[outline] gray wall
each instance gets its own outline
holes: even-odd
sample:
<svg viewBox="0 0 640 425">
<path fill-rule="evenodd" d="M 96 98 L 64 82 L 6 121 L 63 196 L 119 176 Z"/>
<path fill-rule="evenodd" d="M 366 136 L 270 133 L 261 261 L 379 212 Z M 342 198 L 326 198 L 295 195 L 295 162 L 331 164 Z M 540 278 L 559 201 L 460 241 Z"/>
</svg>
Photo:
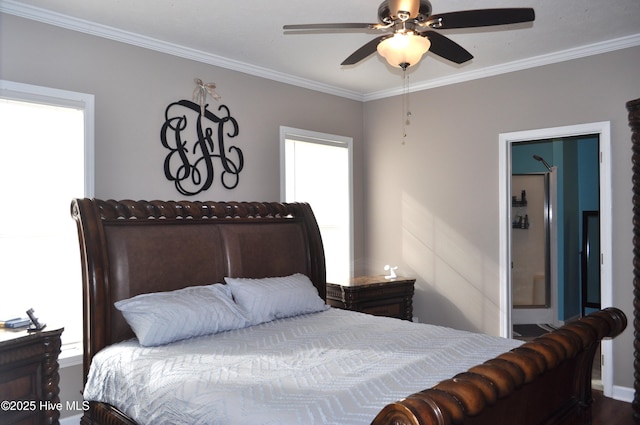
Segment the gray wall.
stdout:
<svg viewBox="0 0 640 425">
<path fill-rule="evenodd" d="M 495 334 L 499 334 L 499 221 L 498 202 L 499 133 L 607 121 L 611 122 L 612 167 L 613 261 L 613 303 L 628 315 L 630 327 L 614 341 L 614 386 L 633 387 L 632 274 L 632 213 L 631 140 L 625 103 L 640 96 L 638 72 L 640 47 L 604 54 L 410 94 L 412 118 L 406 143 L 401 145 L 400 96 L 365 103 L 364 113 L 365 143 L 365 255 L 372 270 L 380 270 L 384 264 L 398 264 L 406 273 L 418 276 L 414 312 L 422 321 Z"/>
</svg>

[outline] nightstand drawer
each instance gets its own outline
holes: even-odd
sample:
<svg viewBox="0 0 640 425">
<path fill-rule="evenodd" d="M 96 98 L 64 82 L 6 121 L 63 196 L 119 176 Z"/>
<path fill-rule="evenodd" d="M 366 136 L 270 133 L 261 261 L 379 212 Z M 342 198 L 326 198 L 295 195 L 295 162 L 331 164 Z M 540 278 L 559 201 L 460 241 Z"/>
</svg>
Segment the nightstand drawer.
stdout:
<svg viewBox="0 0 640 425">
<path fill-rule="evenodd" d="M 30 333 L 25 330 L 21 331 L 13 331 L 0 329 L 0 399 L 15 404 L 6 409 L 0 411 L 0 425 L 34 425 L 49 424 L 54 425 L 59 423 L 60 411 L 45 407 L 59 402 L 59 377 L 58 370 L 59 366 L 57 361 L 61 345 L 60 335 L 64 329 L 56 329 Z"/>
<path fill-rule="evenodd" d="M 389 304 L 377 306 L 373 306 L 369 307 L 364 306 L 361 308 L 361 312 L 373 315 L 380 316 L 392 317 L 397 318 L 404 318 L 404 313 L 401 303 L 395 303 L 393 304 Z"/>
<path fill-rule="evenodd" d="M 3 382 L 0 386 L 0 400 L 38 400 L 37 390 L 39 386 L 38 384 L 40 380 L 39 375 L 39 363 L 33 363 L 25 366 L 9 370 L 0 374 L 0 382 Z"/>
</svg>

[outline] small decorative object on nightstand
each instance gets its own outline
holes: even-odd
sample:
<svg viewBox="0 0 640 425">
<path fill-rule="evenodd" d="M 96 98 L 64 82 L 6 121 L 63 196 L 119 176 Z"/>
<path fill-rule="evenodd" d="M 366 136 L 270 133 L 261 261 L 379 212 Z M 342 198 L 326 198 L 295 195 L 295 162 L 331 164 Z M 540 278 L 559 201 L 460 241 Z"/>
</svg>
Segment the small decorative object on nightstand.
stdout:
<svg viewBox="0 0 640 425">
<path fill-rule="evenodd" d="M 398 318 L 405 320 L 412 320 L 413 310 L 412 301 L 414 290 L 415 279 L 398 276 L 390 280 L 384 276 L 363 276 L 351 279 L 349 283 L 341 284 L 327 283 L 327 303 L 334 307 L 382 316 Z"/>
<path fill-rule="evenodd" d="M 58 361 L 61 344 L 60 335 L 64 329 L 56 329 L 28 332 L 25 327 L 23 330 L 0 329 L 0 400 L 3 404 L 0 410 L 0 423 L 8 425 L 21 424 L 44 424 L 51 425 L 59 423 L 60 411 Z"/>
</svg>

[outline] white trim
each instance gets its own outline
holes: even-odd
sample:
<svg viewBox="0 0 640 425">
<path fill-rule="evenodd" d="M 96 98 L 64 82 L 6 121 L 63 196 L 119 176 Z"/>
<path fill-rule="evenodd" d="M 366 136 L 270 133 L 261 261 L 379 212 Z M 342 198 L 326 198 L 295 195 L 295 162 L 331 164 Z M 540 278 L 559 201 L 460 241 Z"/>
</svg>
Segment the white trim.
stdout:
<svg viewBox="0 0 640 425">
<path fill-rule="evenodd" d="M 94 197 L 95 182 L 94 137 L 95 114 L 94 95 L 90 94 L 27 84 L 0 79 L 0 97 L 57 105 L 61 105 L 71 107 L 79 107 L 84 109 L 85 153 L 85 197 Z"/>
<path fill-rule="evenodd" d="M 61 369 L 78 365 L 82 365 L 83 361 L 83 349 L 81 341 L 76 343 L 68 344 L 63 344 L 61 348 L 61 352 L 58 357 L 58 364 Z"/>
<path fill-rule="evenodd" d="M 349 151 L 349 164 L 351 170 L 353 164 L 352 158 L 353 154 L 353 139 L 350 137 L 312 131 L 284 126 L 280 126 L 280 197 L 283 202 L 285 198 L 285 184 L 286 180 L 285 169 L 285 140 L 288 138 L 294 138 L 307 139 L 316 143 L 325 143 L 335 145 L 346 145 Z M 349 184 L 352 188 L 353 179 L 352 170 L 349 177 Z M 350 189 L 350 207 L 353 208 L 352 193 L 352 189 Z"/>
<path fill-rule="evenodd" d="M 61 369 L 81 365 L 83 364 L 83 356 L 81 352 L 80 354 L 76 354 L 64 357 L 59 357 L 58 361 L 60 370 Z"/>
<path fill-rule="evenodd" d="M 500 291 L 499 295 L 500 303 L 500 335 L 508 338 L 512 337 L 512 320 L 511 316 L 512 296 L 509 286 L 509 282 L 511 282 L 511 256 L 510 247 L 511 221 L 509 208 L 511 196 L 510 177 L 512 173 L 511 159 L 511 144 L 506 134 L 499 134 L 499 218 L 499 261 Z"/>
<path fill-rule="evenodd" d="M 9 0 L 2 0 L 0 4 L 0 12 L 9 14 L 84 33 L 97 36 L 204 63 L 288 84 L 363 102 L 400 95 L 404 92 L 403 86 L 367 93 L 361 93 L 287 74 L 281 72 L 226 58 L 216 55 L 114 28 Z M 640 45 L 640 33 L 624 37 L 534 57 L 429 80 L 421 83 L 413 84 L 410 91 L 414 92 L 507 73 L 546 65 L 632 47 Z"/>
<path fill-rule="evenodd" d="M 283 126 L 280 126 L 280 144 L 279 148 L 280 164 L 280 198 L 284 203 L 286 195 L 286 177 L 285 154 L 285 142 L 287 138 L 294 139 L 307 140 L 316 143 L 322 143 L 335 146 L 346 146 L 348 152 L 349 172 L 348 181 L 349 212 L 349 225 L 350 229 L 349 242 L 350 246 L 349 248 L 350 264 L 354 265 L 354 217 L 353 212 L 354 208 L 353 193 L 353 138 L 345 136 L 336 135 Z M 351 277 L 354 271 L 352 266 L 350 271 Z"/>
<path fill-rule="evenodd" d="M 611 396 L 613 399 L 630 403 L 633 402 L 635 392 L 633 388 L 618 386 L 613 386 L 613 392 Z"/>
<path fill-rule="evenodd" d="M 601 308 L 611 307 L 613 300 L 612 269 L 612 216 L 611 208 L 612 202 L 610 121 L 577 125 L 499 134 L 499 214 L 500 224 L 499 228 L 500 282 L 500 322 L 501 336 L 511 336 L 511 294 L 509 282 L 511 281 L 510 270 L 510 235 L 511 229 L 509 217 L 510 211 L 511 185 L 511 146 L 514 142 L 557 138 L 595 134 L 599 134 L 600 166 L 600 226 L 601 248 L 603 259 L 601 266 Z M 602 340 L 601 348 L 603 357 L 602 377 L 605 396 L 611 397 L 613 390 L 613 349 L 612 340 Z"/>
</svg>

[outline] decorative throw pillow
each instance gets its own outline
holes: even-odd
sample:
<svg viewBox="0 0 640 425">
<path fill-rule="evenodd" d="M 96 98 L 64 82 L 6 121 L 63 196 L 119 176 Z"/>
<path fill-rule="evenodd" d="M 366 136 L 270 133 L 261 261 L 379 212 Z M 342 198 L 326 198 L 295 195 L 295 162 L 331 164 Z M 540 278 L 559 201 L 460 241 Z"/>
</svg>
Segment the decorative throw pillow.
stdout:
<svg viewBox="0 0 640 425">
<path fill-rule="evenodd" d="M 298 273 L 293 275 L 284 277 L 274 277 L 258 279 L 242 278 L 224 278 L 230 288 L 236 302 L 250 317 L 251 324 L 257 324 L 291 316 L 322 311 L 328 308 L 320 297 L 316 288 L 307 276 Z"/>
<path fill-rule="evenodd" d="M 222 284 L 190 287 L 174 291 L 143 294 L 124 300 L 118 301 L 114 305 L 121 312 L 143 346 L 155 346 L 169 343 L 183 339 L 215 333 L 223 331 L 245 327 L 249 324 L 248 318 L 235 303 L 231 297 L 229 288 Z"/>
</svg>

